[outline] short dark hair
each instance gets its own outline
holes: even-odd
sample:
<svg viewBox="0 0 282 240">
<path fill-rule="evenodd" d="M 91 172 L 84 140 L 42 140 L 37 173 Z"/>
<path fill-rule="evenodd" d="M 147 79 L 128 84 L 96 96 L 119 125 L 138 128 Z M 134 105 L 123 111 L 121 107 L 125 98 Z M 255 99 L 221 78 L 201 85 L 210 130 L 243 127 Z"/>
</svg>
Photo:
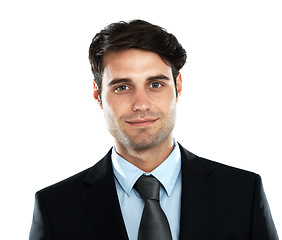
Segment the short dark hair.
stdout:
<svg viewBox="0 0 282 240">
<path fill-rule="evenodd" d="M 163 60 L 165 62 L 171 66 L 175 84 L 176 87 L 176 78 L 179 74 L 179 70 L 184 66 L 187 57 L 185 49 L 181 45 L 173 34 L 168 33 L 165 29 L 142 20 L 134 20 L 127 23 L 123 21 L 110 24 L 98 33 L 95 36 L 92 40 L 89 50 L 89 60 L 91 65 L 91 69 L 94 75 L 94 79 L 98 87 L 100 95 L 102 90 L 102 76 L 104 68 L 103 63 L 103 56 L 108 52 L 112 50 L 120 50 L 132 48 L 146 50 L 157 53 Z"/>
</svg>

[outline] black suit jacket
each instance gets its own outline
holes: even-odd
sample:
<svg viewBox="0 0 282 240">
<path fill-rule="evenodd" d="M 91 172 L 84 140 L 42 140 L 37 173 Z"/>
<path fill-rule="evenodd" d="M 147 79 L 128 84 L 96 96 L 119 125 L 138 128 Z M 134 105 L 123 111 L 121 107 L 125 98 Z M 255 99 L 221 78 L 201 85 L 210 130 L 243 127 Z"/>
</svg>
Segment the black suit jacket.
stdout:
<svg viewBox="0 0 282 240">
<path fill-rule="evenodd" d="M 189 152 L 180 146 L 182 161 L 182 190 L 180 236 L 180 240 L 274 240 L 278 238 L 263 189 L 261 179 L 259 175 L 227 166 L 201 158 Z M 29 240 L 124 240 L 128 239 L 120 208 L 114 181 L 111 159 L 111 150 L 104 158 L 92 167 L 76 175 L 56 184 L 46 188 L 36 193 L 34 215 Z"/>
</svg>

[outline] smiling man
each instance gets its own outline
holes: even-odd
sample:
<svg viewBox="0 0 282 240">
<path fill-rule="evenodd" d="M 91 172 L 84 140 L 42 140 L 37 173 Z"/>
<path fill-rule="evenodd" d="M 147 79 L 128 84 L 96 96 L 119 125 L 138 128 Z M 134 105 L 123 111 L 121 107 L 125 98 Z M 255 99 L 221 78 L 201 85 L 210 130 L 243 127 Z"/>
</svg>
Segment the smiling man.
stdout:
<svg viewBox="0 0 282 240">
<path fill-rule="evenodd" d="M 172 132 L 175 123 L 176 105 L 179 96 L 181 92 L 181 78 L 180 73 L 177 77 L 176 82 L 176 91 L 171 67 L 161 59 L 159 55 L 153 52 L 136 49 L 125 49 L 127 50 L 114 51 L 106 54 L 103 61 L 104 67 L 103 75 L 102 100 L 101 107 L 103 108 L 107 126 L 115 141 L 115 146 L 119 155 L 140 169 L 146 172 L 150 172 L 162 163 L 169 155 L 173 149 L 173 137 Z M 94 97 L 99 103 L 99 89 L 94 81 Z"/>
<path fill-rule="evenodd" d="M 202 240 L 207 239 L 225 240 L 229 239 L 248 240 L 268 240 L 278 238 L 263 189 L 260 175 L 224 165 L 199 157 L 183 148 L 173 137 L 176 114 L 176 107 L 182 91 L 182 80 L 180 70 L 186 62 L 186 52 L 174 36 L 158 26 L 139 20 L 114 23 L 99 32 L 93 39 L 88 52 L 94 78 L 93 95 L 103 111 L 107 127 L 114 139 L 114 147 L 94 166 L 72 177 L 37 192 L 32 226 L 29 240 L 50 239 L 87 239 L 102 239 L 106 240 L 115 239 L 145 240 L 188 239 Z"/>
</svg>

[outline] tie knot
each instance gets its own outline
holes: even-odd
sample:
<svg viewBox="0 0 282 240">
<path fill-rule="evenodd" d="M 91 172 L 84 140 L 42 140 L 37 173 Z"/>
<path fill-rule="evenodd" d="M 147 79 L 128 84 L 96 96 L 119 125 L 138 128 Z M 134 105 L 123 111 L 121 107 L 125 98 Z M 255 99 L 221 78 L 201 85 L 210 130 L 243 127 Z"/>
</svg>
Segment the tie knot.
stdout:
<svg viewBox="0 0 282 240">
<path fill-rule="evenodd" d="M 151 176 L 148 176 L 142 175 L 136 182 L 134 187 L 138 192 L 140 194 L 144 201 L 151 199 L 158 200 L 159 202 L 159 197 L 160 183 L 156 178 L 150 175 Z"/>
</svg>

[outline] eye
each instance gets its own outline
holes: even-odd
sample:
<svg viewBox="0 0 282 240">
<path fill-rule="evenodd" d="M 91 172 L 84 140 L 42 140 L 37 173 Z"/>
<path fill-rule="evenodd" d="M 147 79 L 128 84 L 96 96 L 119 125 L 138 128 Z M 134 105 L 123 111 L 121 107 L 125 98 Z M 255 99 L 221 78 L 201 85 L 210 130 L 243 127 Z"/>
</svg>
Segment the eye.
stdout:
<svg viewBox="0 0 282 240">
<path fill-rule="evenodd" d="M 131 89 L 127 86 L 125 85 L 121 85 L 117 87 L 113 90 L 117 93 Z"/>
<path fill-rule="evenodd" d="M 157 89 L 163 86 L 163 84 L 159 82 L 154 82 L 150 84 L 150 88 Z"/>
</svg>

